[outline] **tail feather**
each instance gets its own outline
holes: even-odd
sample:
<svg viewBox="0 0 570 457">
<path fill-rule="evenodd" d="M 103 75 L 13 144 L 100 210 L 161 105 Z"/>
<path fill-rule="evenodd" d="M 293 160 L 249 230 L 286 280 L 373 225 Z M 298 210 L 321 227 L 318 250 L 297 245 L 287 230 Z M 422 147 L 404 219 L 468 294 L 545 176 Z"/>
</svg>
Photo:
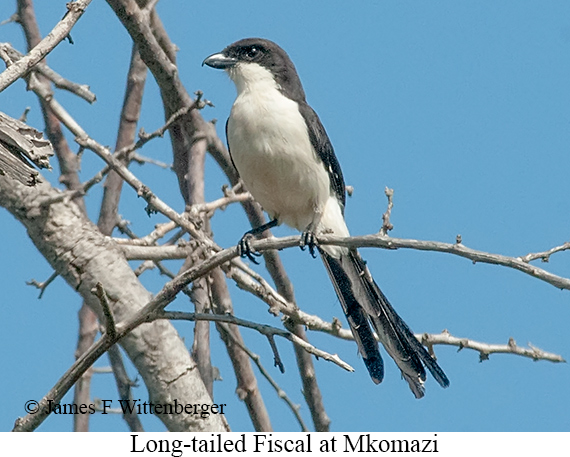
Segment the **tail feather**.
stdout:
<svg viewBox="0 0 570 457">
<path fill-rule="evenodd" d="M 337 259 L 321 249 L 321 254 L 347 318 L 352 331 L 373 381 L 377 383 L 381 382 L 383 375 L 383 363 L 377 345 L 368 322 L 371 322 L 378 335 L 380 341 L 398 366 L 417 399 L 423 397 L 425 390 L 423 385 L 426 378 L 424 364 L 442 387 L 448 387 L 449 381 L 442 369 L 415 337 L 404 321 L 400 318 L 373 279 L 365 263 L 356 250 L 344 251 Z M 379 371 L 382 375 L 378 376 Z"/>
<path fill-rule="evenodd" d="M 357 292 L 352 286 L 352 281 L 350 277 L 342 266 L 342 263 L 325 252 L 321 250 L 322 259 L 332 280 L 334 286 L 348 321 L 351 331 L 357 343 L 360 353 L 372 379 L 377 384 L 383 381 L 384 374 L 383 361 L 379 352 L 378 344 L 370 327 L 368 318 L 364 310 L 361 306 L 357 298 Z"/>
</svg>

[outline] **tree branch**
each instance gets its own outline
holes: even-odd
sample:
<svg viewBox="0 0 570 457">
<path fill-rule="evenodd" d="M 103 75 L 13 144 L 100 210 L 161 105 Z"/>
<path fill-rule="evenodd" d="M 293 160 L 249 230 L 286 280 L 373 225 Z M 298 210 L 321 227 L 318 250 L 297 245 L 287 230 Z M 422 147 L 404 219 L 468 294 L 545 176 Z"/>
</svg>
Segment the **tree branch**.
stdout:
<svg viewBox="0 0 570 457">
<path fill-rule="evenodd" d="M 394 250 L 399 249 L 411 249 L 421 251 L 429 251 L 446 253 L 469 259 L 474 263 L 485 263 L 515 269 L 554 286 L 560 289 L 570 290 L 570 279 L 556 275 L 538 267 L 529 264 L 526 259 L 534 260 L 570 248 L 570 242 L 541 253 L 528 255 L 524 257 L 513 257 L 472 249 L 461 243 L 445 243 L 437 241 L 426 241 L 388 237 L 376 234 L 343 238 L 330 235 L 318 235 L 318 244 L 329 245 L 327 244 L 356 248 L 368 247 Z M 125 244 L 121 246 L 127 258 L 136 259 L 152 258 L 154 260 L 183 258 L 187 253 L 183 247 L 171 246 L 132 246 Z M 280 238 L 271 238 L 251 241 L 252 249 L 260 251 L 285 249 L 294 246 L 299 246 L 300 239 L 297 235 Z"/>
<path fill-rule="evenodd" d="M 33 430 L 48 416 L 50 400 L 57 403 L 97 358 L 119 340 L 140 374 L 152 395 L 152 401 L 167 403 L 174 397 L 194 403 L 207 403 L 211 401 L 184 344 L 172 326 L 166 320 L 139 327 L 149 310 L 170 302 L 183 287 L 196 278 L 190 275 L 188 283 L 171 282 L 155 297 L 159 304 L 150 298 L 150 294 L 138 281 L 131 268 L 110 239 L 102 235 L 82 214 L 73 202 L 55 204 L 43 210 L 40 202 L 59 192 L 43 180 L 32 188 L 24 186 L 5 176 L 0 176 L 0 204 L 6 208 L 26 227 L 28 234 L 41 253 L 51 265 L 83 298 L 103 321 L 101 307 L 97 299 L 90 292 L 97 282 L 101 282 L 112 303 L 113 313 L 116 320 L 116 340 L 105 333 L 90 350 L 80 357 L 40 402 L 39 411 L 17 421 L 15 430 Z M 225 417 L 213 414 L 207 418 L 197 418 L 189 414 L 159 416 L 169 430 L 194 430 L 222 431 L 228 429 Z M 234 253 L 227 251 L 213 261 L 227 261 Z M 202 267 L 211 267 L 212 263 L 207 261 L 196 271 L 203 272 Z"/>
<path fill-rule="evenodd" d="M 99 325 L 96 315 L 90 307 L 83 303 L 79 312 L 79 334 L 75 356 L 76 360 L 79 357 L 92 346 L 98 333 Z M 74 404 L 88 404 L 91 398 L 90 391 L 93 369 L 88 369 L 78 380 L 75 385 L 74 394 Z M 89 432 L 89 415 L 81 414 L 73 416 L 74 422 L 74 431 L 79 432 Z"/>
<path fill-rule="evenodd" d="M 105 332 L 108 333 L 111 339 L 116 339 L 116 332 L 115 321 L 107 294 L 104 289 L 102 284 L 98 281 L 92 291 L 93 294 L 97 296 L 100 302 L 102 309 L 103 314 L 105 318 Z"/>
<path fill-rule="evenodd" d="M 253 352 L 242 343 L 236 340 L 233 340 L 235 344 L 239 346 L 254 362 L 262 375 L 276 391 L 278 397 L 282 399 L 287 404 L 291 410 L 300 426 L 302 431 L 307 432 L 309 431 L 300 413 L 300 405 L 294 404 L 287 394 L 278 384 L 265 368 L 261 362 L 261 359 L 259 355 Z M 232 334 L 228 330 L 224 324 L 223 328 L 229 338 L 234 338 Z"/>
<path fill-rule="evenodd" d="M 446 329 L 441 334 L 426 334 L 416 335 L 416 338 L 423 344 L 430 348 L 434 345 L 447 345 L 459 347 L 459 351 L 466 348 L 480 352 L 480 361 L 488 360 L 490 354 L 499 353 L 513 354 L 532 359 L 536 361 L 542 360 L 549 361 L 556 363 L 562 363 L 567 362 L 559 355 L 544 351 L 529 344 L 528 349 L 518 346 L 513 338 L 509 338 L 508 343 L 504 345 L 483 343 L 466 338 L 453 337 Z"/>
<path fill-rule="evenodd" d="M 288 331 L 267 325 L 245 320 L 231 315 L 204 314 L 169 311 L 164 311 L 159 313 L 149 315 L 146 322 L 150 322 L 156 319 L 184 320 L 195 321 L 203 320 L 206 321 L 221 322 L 238 325 L 244 327 L 253 329 L 257 331 L 268 338 L 274 354 L 277 354 L 273 344 L 271 344 L 271 340 L 275 335 L 286 339 L 297 345 L 309 353 L 319 358 L 329 361 L 350 372 L 355 371 L 349 364 L 345 362 L 336 354 L 331 354 L 323 350 L 319 349 Z M 282 367 L 278 361 L 280 358 L 276 355 L 276 366 Z"/>
<path fill-rule="evenodd" d="M 48 35 L 29 52 L 26 56 L 10 65 L 5 71 L 0 74 L 0 92 L 24 75 L 29 71 L 58 45 L 63 40 L 68 36 L 73 27 L 82 15 L 87 7 L 91 2 L 91 0 L 77 0 L 67 3 L 67 11 L 61 20 Z"/>
<path fill-rule="evenodd" d="M 95 94 L 91 92 L 88 85 L 75 83 L 63 77 L 48 66 L 44 61 L 39 61 L 31 71 L 36 72 L 46 78 L 46 80 L 50 81 L 59 89 L 65 90 L 76 95 L 89 103 L 93 103 L 97 100 Z M 32 4 L 31 0 L 18 0 L 19 12 L 19 22 L 24 29 L 28 42 L 28 50 L 31 50 L 41 39 L 38 28 L 38 34 L 28 32 L 30 25 L 28 21 L 33 20 L 35 23 L 35 17 L 32 10 L 31 12 Z M 7 58 L 12 63 L 16 62 L 25 56 L 8 43 L 2 43 L 2 50 L 5 59 Z M 22 77 L 26 78 L 30 75 L 28 73 Z M 26 10 L 25 14 L 21 13 Z"/>
</svg>

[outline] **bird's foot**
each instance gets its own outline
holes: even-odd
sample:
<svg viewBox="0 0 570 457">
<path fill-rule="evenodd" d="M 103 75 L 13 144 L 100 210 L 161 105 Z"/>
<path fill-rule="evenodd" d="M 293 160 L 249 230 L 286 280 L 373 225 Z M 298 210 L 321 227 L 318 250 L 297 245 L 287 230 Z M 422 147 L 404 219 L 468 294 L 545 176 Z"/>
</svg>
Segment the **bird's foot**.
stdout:
<svg viewBox="0 0 570 457">
<path fill-rule="evenodd" d="M 255 264 L 260 264 L 254 257 L 260 257 L 262 254 L 258 252 L 255 252 L 251 249 L 250 242 L 253 237 L 262 234 L 266 230 L 270 229 L 278 225 L 278 219 L 274 219 L 270 221 L 245 233 L 238 244 L 237 250 L 241 258 L 247 258 Z"/>
<path fill-rule="evenodd" d="M 305 231 L 301 235 L 301 239 L 300 246 L 303 252 L 307 246 L 310 253 L 313 258 L 316 258 L 315 248 L 316 248 L 318 244 L 315 234 L 310 229 Z"/>
<path fill-rule="evenodd" d="M 255 257 L 259 257 L 263 254 L 252 250 L 250 243 L 251 239 L 255 236 L 251 233 L 247 231 L 243 236 L 239 242 L 237 247 L 239 256 L 242 258 L 247 258 L 255 264 L 259 264 Z"/>
</svg>

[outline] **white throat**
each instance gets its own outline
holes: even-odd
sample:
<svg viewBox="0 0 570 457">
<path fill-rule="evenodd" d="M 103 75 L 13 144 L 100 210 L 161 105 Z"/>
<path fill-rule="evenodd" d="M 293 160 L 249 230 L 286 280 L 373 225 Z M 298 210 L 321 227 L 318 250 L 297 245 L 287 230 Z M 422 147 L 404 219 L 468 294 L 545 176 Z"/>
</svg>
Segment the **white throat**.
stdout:
<svg viewBox="0 0 570 457">
<path fill-rule="evenodd" d="M 227 71 L 230 77 L 235 84 L 238 92 L 238 96 L 245 92 L 253 90 L 257 91 L 278 90 L 280 86 L 276 83 L 271 71 L 256 63 L 239 63 L 236 65 L 228 69 Z"/>
</svg>

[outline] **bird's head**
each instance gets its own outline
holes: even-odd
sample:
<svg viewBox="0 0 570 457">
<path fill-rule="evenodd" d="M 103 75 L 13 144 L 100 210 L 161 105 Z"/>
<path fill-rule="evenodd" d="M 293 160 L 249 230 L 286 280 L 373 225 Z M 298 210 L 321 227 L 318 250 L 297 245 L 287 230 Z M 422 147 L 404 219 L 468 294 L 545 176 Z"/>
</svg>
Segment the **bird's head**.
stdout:
<svg viewBox="0 0 570 457">
<path fill-rule="evenodd" d="M 305 95 L 294 65 L 285 51 L 272 41 L 260 38 L 247 38 L 238 41 L 228 46 L 223 50 L 208 57 L 201 63 L 213 68 L 226 70 L 230 77 L 236 85 L 239 92 L 258 83 L 272 84 L 280 90 L 285 91 L 290 98 L 298 100 L 305 100 Z"/>
</svg>

